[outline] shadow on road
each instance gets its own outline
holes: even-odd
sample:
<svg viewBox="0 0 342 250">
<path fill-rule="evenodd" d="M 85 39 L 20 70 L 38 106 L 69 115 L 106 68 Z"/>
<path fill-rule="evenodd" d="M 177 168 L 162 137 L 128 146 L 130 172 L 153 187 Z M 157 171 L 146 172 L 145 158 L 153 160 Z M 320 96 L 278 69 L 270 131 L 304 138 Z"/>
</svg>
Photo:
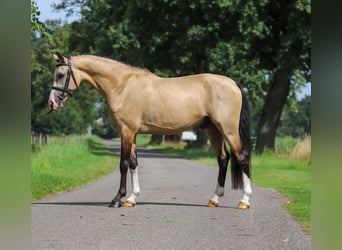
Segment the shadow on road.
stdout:
<svg viewBox="0 0 342 250">
<path fill-rule="evenodd" d="M 138 146 L 137 151 L 137 155 L 138 159 L 141 158 L 175 158 L 173 159 L 179 158 L 179 157 L 164 155 L 166 154 L 156 153 L 151 151 L 151 150 Z M 106 143 L 109 148 L 107 148 L 111 151 L 115 151 L 113 152 L 120 156 L 121 149 L 121 147 L 120 143 Z M 103 147 L 103 144 L 98 144 L 97 147 Z M 94 154 L 99 154 L 96 152 L 91 152 Z M 109 154 L 108 151 L 107 154 Z"/>
<path fill-rule="evenodd" d="M 101 143 L 96 142 L 92 141 L 94 140 L 88 139 L 87 143 L 91 153 L 95 155 L 109 156 L 113 156 L 113 150 L 110 148 L 106 146 Z M 119 150 L 120 152 L 120 147 Z M 114 153 L 116 153 L 115 151 Z"/>
<path fill-rule="evenodd" d="M 138 146 L 137 153 L 137 157 L 140 158 L 168 158 L 168 159 L 172 158 L 175 159 L 180 157 L 178 157 L 173 156 L 157 153 L 151 151 L 151 150 L 143 148 L 139 148 Z"/>
<path fill-rule="evenodd" d="M 196 204 L 182 203 L 178 203 L 160 202 L 137 202 L 137 206 L 145 205 L 158 206 L 169 206 L 192 207 L 203 207 L 208 208 L 208 206 L 203 204 Z M 216 208 L 234 208 L 235 210 L 235 207 L 223 206 L 219 206 Z"/>
<path fill-rule="evenodd" d="M 110 203 L 111 202 L 33 202 L 32 205 L 51 205 L 72 206 L 91 206 L 108 207 Z M 180 203 L 159 202 L 137 202 L 137 206 L 169 206 L 190 207 L 203 207 L 208 208 L 207 205 L 201 204 Z M 216 208 L 224 208 L 237 209 L 234 207 L 224 206 L 220 206 Z"/>
<path fill-rule="evenodd" d="M 70 206 L 100 206 L 104 207 L 108 206 L 110 202 L 33 202 L 32 205 L 53 205 Z"/>
</svg>

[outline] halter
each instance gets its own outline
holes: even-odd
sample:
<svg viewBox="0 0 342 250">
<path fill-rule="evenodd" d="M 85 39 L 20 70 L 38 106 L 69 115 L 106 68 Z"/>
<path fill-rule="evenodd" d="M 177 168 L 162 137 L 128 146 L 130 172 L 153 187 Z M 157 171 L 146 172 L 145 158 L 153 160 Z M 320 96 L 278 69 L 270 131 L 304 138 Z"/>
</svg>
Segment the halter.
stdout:
<svg viewBox="0 0 342 250">
<path fill-rule="evenodd" d="M 60 63 L 56 65 L 56 69 L 58 67 L 64 66 L 68 66 L 68 69 L 66 78 L 64 86 L 64 88 L 61 88 L 53 86 L 52 89 L 57 90 L 63 92 L 57 97 L 61 100 L 65 99 L 64 98 L 64 93 L 67 93 L 71 98 L 73 94 L 71 90 L 69 90 L 70 76 L 71 76 L 77 88 L 78 88 L 77 82 L 76 82 L 74 74 L 72 70 L 72 66 L 71 57 L 69 56 L 67 56 L 68 63 Z"/>
</svg>

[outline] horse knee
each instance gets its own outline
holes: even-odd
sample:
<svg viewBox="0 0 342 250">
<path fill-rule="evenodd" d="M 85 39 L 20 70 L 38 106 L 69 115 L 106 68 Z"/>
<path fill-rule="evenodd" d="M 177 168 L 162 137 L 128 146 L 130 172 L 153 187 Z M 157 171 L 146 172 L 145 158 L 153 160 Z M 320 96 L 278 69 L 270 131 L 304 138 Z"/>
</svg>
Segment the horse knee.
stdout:
<svg viewBox="0 0 342 250">
<path fill-rule="evenodd" d="M 138 164 L 137 159 L 132 157 L 130 160 L 129 166 L 131 170 L 135 170 Z"/>
<path fill-rule="evenodd" d="M 130 165 L 128 161 L 124 160 L 125 161 L 121 161 L 120 164 L 120 173 L 123 174 L 127 174 L 128 169 L 129 165 Z"/>
</svg>

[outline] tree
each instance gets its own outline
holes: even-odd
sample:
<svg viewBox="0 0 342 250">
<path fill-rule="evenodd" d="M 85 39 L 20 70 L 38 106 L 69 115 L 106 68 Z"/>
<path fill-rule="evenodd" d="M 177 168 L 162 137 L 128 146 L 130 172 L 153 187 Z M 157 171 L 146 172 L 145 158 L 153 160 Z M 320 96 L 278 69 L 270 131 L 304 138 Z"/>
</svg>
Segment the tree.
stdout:
<svg viewBox="0 0 342 250">
<path fill-rule="evenodd" d="M 211 49 L 215 48 L 217 41 L 229 37 L 229 27 L 219 27 L 219 22 L 223 22 L 228 25 L 228 9 L 210 1 L 190 4 L 173 1 L 161 1 L 157 2 L 149 1 L 144 2 L 138 1 L 103 1 L 99 2 L 89 1 L 82 1 L 82 16 L 81 23 L 74 25 L 75 29 L 70 39 L 76 50 L 80 47 L 74 41 L 82 40 L 82 46 L 81 53 L 92 53 L 117 59 L 141 67 L 145 67 L 162 76 L 178 76 L 212 71 L 210 72 L 225 74 L 224 70 L 218 68 L 208 59 L 211 53 Z M 80 4 L 80 1 L 62 1 L 59 7 L 64 8 L 71 4 Z M 217 22 L 210 22 L 220 10 L 222 14 Z M 201 130 L 197 130 L 199 139 L 203 137 Z M 200 140 L 201 144 L 206 143 L 207 139 Z M 91 40 L 87 34 L 91 34 Z M 221 65 L 226 64 L 222 61 Z"/>
<path fill-rule="evenodd" d="M 306 135 L 311 135 L 311 96 L 305 96 L 302 100 L 298 101 L 297 108 L 294 110 L 289 107 L 289 105 L 285 106 L 284 111 L 282 114 L 281 119 L 280 126 L 277 132 L 277 136 L 283 136 L 302 137 Z"/>
<path fill-rule="evenodd" d="M 38 32 L 42 34 L 43 35 L 48 36 L 51 34 L 51 30 L 50 30 L 46 27 L 44 23 L 43 23 L 39 20 L 40 12 L 37 4 L 35 0 L 31 0 L 31 32 Z M 32 39 L 32 36 L 31 37 Z"/>
<path fill-rule="evenodd" d="M 269 79 L 265 94 L 264 102 L 260 117 L 257 133 L 257 141 L 256 148 L 257 152 L 262 152 L 265 147 L 274 149 L 276 132 L 279 125 L 282 110 L 287 101 L 294 101 L 295 97 L 295 92 L 299 85 L 308 81 L 311 73 L 310 57 L 311 47 L 311 35 L 310 16 L 311 12 L 310 1 L 261 1 L 256 7 L 255 14 L 251 14 L 258 17 L 256 27 L 260 26 L 261 32 L 254 35 L 252 29 L 252 34 L 248 34 L 249 43 L 251 44 L 253 49 L 249 51 L 248 56 L 260 59 L 260 64 L 256 67 L 266 70 Z"/>
<path fill-rule="evenodd" d="M 181 2 L 173 0 L 155 1 L 144 1 L 132 0 L 128 1 L 106 0 L 101 1 L 79 0 L 64 0 L 56 7 L 69 8 L 74 4 L 80 4 L 82 18 L 70 38 L 71 44 L 82 53 L 91 53 L 118 59 L 137 66 L 145 67 L 162 76 L 173 76 L 209 72 L 226 75 L 237 81 L 247 93 L 249 99 L 255 116 L 260 117 L 257 127 L 257 151 L 262 152 L 265 147 L 274 149 L 275 138 L 282 110 L 286 102 L 295 103 L 295 91 L 310 78 L 311 70 L 310 60 L 311 36 L 310 17 L 311 13 L 310 0 L 283 0 L 273 1 L 269 0 L 253 1 L 224 0 L 218 1 L 203 0 L 195 2 Z M 82 40 L 81 48 L 74 42 Z"/>
<path fill-rule="evenodd" d="M 53 80 L 53 74 L 55 67 L 55 63 L 52 57 L 52 53 L 56 50 L 65 54 L 69 54 L 68 41 L 70 30 L 68 25 L 61 27 L 59 21 L 48 21 L 45 25 L 55 32 L 52 35 L 40 37 L 33 33 L 32 40 L 32 48 L 31 59 L 32 63 L 31 82 L 31 124 L 32 128 L 41 132 L 54 135 L 67 134 L 82 134 L 86 133 L 86 128 L 93 123 L 96 117 L 94 110 L 94 104 L 99 98 L 98 93 L 85 84 L 80 85 L 80 88 L 65 106 L 63 110 L 53 112 L 47 116 L 48 108 L 48 98 L 51 88 Z"/>
</svg>

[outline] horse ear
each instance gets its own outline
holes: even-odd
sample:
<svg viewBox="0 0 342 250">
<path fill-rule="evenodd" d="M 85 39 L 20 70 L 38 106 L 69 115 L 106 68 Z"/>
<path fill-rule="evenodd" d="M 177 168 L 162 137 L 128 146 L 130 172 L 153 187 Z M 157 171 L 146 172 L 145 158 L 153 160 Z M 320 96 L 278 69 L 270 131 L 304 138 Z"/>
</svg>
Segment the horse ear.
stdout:
<svg viewBox="0 0 342 250">
<path fill-rule="evenodd" d="M 56 63 L 64 63 L 65 61 L 65 59 L 63 55 L 58 52 L 54 52 L 53 55 L 54 59 L 58 62 Z"/>
</svg>

